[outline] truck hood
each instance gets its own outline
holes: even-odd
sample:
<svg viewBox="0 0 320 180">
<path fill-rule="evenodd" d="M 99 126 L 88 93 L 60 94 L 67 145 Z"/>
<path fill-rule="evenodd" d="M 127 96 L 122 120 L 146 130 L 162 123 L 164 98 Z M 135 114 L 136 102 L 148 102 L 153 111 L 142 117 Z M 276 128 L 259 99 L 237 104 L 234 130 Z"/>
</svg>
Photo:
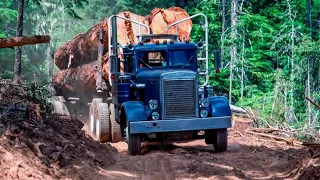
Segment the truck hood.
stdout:
<svg viewBox="0 0 320 180">
<path fill-rule="evenodd" d="M 158 69 L 156 70 L 146 70 L 141 72 L 137 74 L 137 80 L 141 82 L 141 81 L 150 80 L 158 80 L 163 76 L 166 74 L 177 73 L 187 73 L 196 74 L 196 72 L 189 70 L 181 69 L 177 70 L 177 69 L 172 70 L 164 69 Z"/>
</svg>

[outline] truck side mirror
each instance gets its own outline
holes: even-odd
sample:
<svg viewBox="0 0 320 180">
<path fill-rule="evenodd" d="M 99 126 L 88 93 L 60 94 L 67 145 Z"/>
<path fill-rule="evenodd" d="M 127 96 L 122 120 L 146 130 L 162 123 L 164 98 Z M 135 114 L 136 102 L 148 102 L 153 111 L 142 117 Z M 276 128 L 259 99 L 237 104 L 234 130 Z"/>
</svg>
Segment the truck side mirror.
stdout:
<svg viewBox="0 0 320 180">
<path fill-rule="evenodd" d="M 219 50 L 214 50 L 213 55 L 214 53 L 214 66 L 216 70 L 221 68 L 221 51 Z"/>
</svg>

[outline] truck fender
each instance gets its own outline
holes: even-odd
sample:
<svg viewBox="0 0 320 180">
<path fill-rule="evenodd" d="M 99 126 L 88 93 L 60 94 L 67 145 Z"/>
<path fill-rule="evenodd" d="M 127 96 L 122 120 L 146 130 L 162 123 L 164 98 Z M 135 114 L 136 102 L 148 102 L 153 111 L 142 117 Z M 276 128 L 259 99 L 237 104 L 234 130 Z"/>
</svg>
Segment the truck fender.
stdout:
<svg viewBox="0 0 320 180">
<path fill-rule="evenodd" d="M 142 103 L 144 102 L 136 101 L 129 101 L 123 103 L 121 109 L 120 117 L 121 125 L 125 125 L 126 121 L 126 118 L 129 122 L 142 121 L 147 120 L 148 115 L 147 114 L 146 106 Z"/>
<path fill-rule="evenodd" d="M 213 117 L 230 116 L 231 116 L 231 111 L 228 99 L 226 97 L 222 96 L 214 96 L 209 98 L 210 103 L 209 110 L 209 114 Z"/>
</svg>

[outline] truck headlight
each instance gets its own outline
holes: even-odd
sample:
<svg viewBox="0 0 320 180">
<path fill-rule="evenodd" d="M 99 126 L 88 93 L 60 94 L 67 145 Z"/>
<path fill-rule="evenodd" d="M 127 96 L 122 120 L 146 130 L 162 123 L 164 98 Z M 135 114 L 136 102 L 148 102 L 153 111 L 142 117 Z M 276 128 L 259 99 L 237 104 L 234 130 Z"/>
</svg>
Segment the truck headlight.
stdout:
<svg viewBox="0 0 320 180">
<path fill-rule="evenodd" d="M 154 110 L 158 108 L 158 101 L 156 100 L 151 100 L 150 99 L 149 104 L 150 109 Z"/>
<path fill-rule="evenodd" d="M 160 118 L 160 114 L 157 112 L 153 112 L 152 115 L 151 115 L 153 120 L 158 120 Z"/>
<path fill-rule="evenodd" d="M 204 109 L 200 111 L 200 116 L 203 118 L 208 117 L 208 111 Z"/>
<path fill-rule="evenodd" d="M 208 98 L 205 98 L 200 100 L 200 105 L 203 107 L 208 107 L 210 104 L 210 102 Z"/>
</svg>

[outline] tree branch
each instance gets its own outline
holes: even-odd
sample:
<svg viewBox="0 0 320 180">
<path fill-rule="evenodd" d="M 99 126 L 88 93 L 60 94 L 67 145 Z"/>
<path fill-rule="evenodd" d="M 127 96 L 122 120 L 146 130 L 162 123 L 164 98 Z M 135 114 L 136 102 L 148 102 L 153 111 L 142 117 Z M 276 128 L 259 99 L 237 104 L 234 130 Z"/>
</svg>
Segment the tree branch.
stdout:
<svg viewBox="0 0 320 180">
<path fill-rule="evenodd" d="M 15 46 L 21 46 L 29 44 L 50 43 L 50 36 L 46 35 L 42 36 L 36 35 L 34 36 L 17 37 L 13 38 L 0 38 L 0 48 L 11 48 Z"/>
</svg>

